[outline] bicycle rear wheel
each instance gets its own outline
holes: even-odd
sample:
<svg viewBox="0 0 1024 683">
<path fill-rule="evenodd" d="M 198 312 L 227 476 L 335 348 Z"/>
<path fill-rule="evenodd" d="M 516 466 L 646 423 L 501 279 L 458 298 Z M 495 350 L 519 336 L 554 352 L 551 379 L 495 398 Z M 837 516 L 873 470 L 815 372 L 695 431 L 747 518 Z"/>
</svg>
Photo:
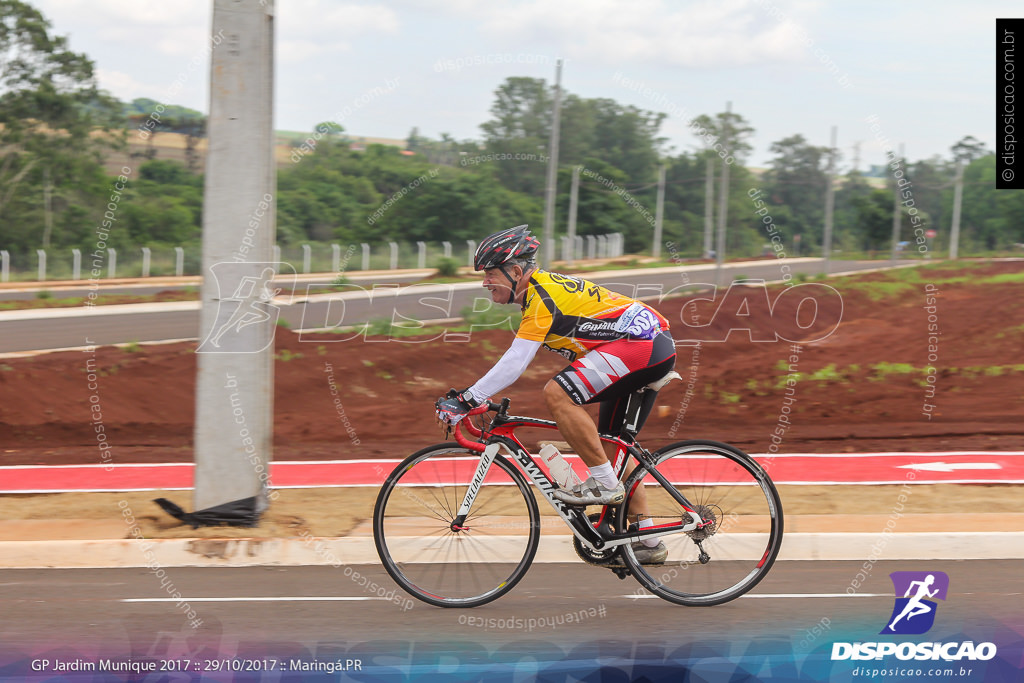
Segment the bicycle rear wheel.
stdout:
<svg viewBox="0 0 1024 683">
<path fill-rule="evenodd" d="M 696 509 L 703 519 L 713 521 L 707 528 L 661 537 L 669 552 L 664 565 L 640 565 L 628 543 L 621 551 L 634 576 L 649 591 L 671 602 L 692 606 L 716 605 L 735 599 L 753 588 L 769 571 L 780 549 L 783 532 L 783 511 L 776 488 L 759 464 L 739 449 L 713 441 L 684 441 L 667 446 L 653 454 L 657 469 Z M 619 510 L 619 528 L 628 528 L 627 517 L 641 511 L 644 494 L 648 513 L 655 526 L 690 522 L 689 515 L 683 512 L 679 503 L 642 467 L 637 467 L 625 482 L 627 501 Z"/>
<path fill-rule="evenodd" d="M 479 487 L 472 508 L 460 530 L 452 530 L 452 524 L 474 477 L 481 455 L 457 446 L 437 444 L 407 457 L 388 477 L 380 491 L 374 509 L 373 528 L 376 547 L 385 569 L 402 588 L 420 600 L 441 607 L 474 607 L 491 601 L 510 591 L 526 573 L 539 545 L 540 519 L 536 501 L 524 477 L 502 455 L 496 457 Z"/>
</svg>

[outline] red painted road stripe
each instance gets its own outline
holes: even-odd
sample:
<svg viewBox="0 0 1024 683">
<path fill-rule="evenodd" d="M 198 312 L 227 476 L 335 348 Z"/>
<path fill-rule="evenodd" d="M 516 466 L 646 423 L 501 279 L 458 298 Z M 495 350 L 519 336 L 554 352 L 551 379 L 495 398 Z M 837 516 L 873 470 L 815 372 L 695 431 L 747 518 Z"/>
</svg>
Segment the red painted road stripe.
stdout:
<svg viewBox="0 0 1024 683">
<path fill-rule="evenodd" d="M 1024 452 L 934 452 L 928 453 L 802 454 L 754 455 L 777 483 L 802 485 L 824 484 L 983 483 L 1024 483 Z M 0 493 L 28 493 L 80 491 L 117 491 L 192 488 L 193 465 L 189 463 L 174 464 L 142 464 L 63 466 L 22 466 L 0 467 Z M 340 461 L 277 462 L 271 464 L 271 485 L 276 488 L 308 488 L 362 486 L 379 486 L 400 460 L 352 460 Z M 734 481 L 727 464 L 717 459 L 692 459 L 689 464 L 707 480 L 725 482 Z M 460 481 L 466 481 L 475 468 L 475 458 L 451 464 Z M 685 467 L 680 465 L 665 473 L 674 481 L 686 481 Z M 586 469 L 575 455 L 566 458 L 580 474 Z M 438 469 L 440 474 L 454 476 L 447 465 Z"/>
</svg>

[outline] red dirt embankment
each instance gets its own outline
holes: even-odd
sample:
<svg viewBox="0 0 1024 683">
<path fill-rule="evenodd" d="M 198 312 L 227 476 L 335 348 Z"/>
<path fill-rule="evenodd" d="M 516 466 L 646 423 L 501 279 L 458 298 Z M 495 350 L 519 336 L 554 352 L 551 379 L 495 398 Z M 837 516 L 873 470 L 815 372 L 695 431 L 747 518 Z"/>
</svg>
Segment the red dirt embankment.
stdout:
<svg viewBox="0 0 1024 683">
<path fill-rule="evenodd" d="M 657 306 L 672 320 L 675 339 L 704 339 L 700 346 L 679 345 L 677 368 L 684 380 L 666 386 L 642 435 L 648 448 L 684 438 L 710 438 L 732 443 L 751 452 L 766 452 L 785 408 L 781 452 L 967 449 L 1024 450 L 1024 368 L 1019 353 L 1024 344 L 1024 282 L 990 280 L 995 275 L 1021 273 L 1019 263 L 996 263 L 955 272 L 931 269 L 880 302 L 871 299 L 870 283 L 884 285 L 892 276 L 877 274 L 831 282 L 841 296 L 819 297 L 818 322 L 803 330 L 814 310 L 806 302 L 799 312 L 795 286 L 769 312 L 762 288 L 735 288 L 725 301 L 666 300 Z M 336 341 L 353 335 L 317 335 L 301 340 L 295 333 L 279 328 L 276 340 L 275 459 L 397 458 L 442 439 L 431 404 L 447 387 L 467 387 L 485 372 L 512 340 L 511 331 L 474 332 L 467 342 L 426 342 L 424 338 Z M 103 346 L 94 353 L 66 352 L 0 360 L 0 465 L 100 462 L 90 408 L 86 362 L 94 358 L 102 420 L 116 462 L 191 461 L 196 363 L 193 344 L 171 344 L 128 350 Z M 560 356 L 542 351 L 528 371 L 507 393 L 517 414 L 547 415 L 539 394 L 545 382 L 566 363 Z M 799 342 L 821 337 L 841 318 L 835 331 L 820 341 L 800 344 L 793 370 L 800 373 L 790 400 L 784 401 L 793 347 L 788 341 L 754 342 L 777 331 Z M 932 311 L 926 309 L 927 281 L 938 282 Z M 330 394 L 329 375 L 340 389 L 340 411 Z M 771 288 L 767 296 L 774 301 L 781 288 Z M 695 321 L 711 323 L 705 328 L 692 328 Z M 935 367 L 930 386 L 926 367 Z"/>
</svg>

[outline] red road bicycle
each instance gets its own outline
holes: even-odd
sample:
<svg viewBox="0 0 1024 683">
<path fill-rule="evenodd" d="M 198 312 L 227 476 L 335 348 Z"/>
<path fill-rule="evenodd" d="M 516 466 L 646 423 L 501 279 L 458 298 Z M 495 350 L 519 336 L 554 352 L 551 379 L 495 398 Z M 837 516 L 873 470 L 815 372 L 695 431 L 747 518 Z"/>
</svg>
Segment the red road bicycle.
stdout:
<svg viewBox="0 0 1024 683">
<path fill-rule="evenodd" d="M 631 575 L 651 593 L 676 604 L 695 606 L 718 605 L 743 595 L 767 575 L 781 548 L 784 516 L 777 490 L 764 469 L 742 450 L 711 440 L 683 440 L 651 453 L 637 442 L 635 427 L 645 391 L 655 391 L 677 375 L 671 374 L 630 396 L 623 435 L 600 434 L 602 441 L 617 445 L 613 468 L 624 481 L 626 500 L 588 515 L 583 507 L 565 505 L 550 495 L 557 487 L 514 433 L 521 428 L 558 429 L 552 420 L 508 415 L 509 399 L 476 407 L 453 431 L 458 445 L 447 442 L 427 447 L 406 458 L 387 477 L 374 504 L 373 529 L 376 548 L 386 570 L 403 589 L 420 600 L 440 607 L 474 607 L 490 602 L 510 591 L 526 574 L 540 546 L 541 515 L 527 478 L 572 532 L 575 551 L 588 564 L 609 568 L 621 578 Z M 663 565 L 640 565 L 630 544 L 647 537 L 659 537 L 668 547 L 668 558 Z M 641 490 L 645 492 L 647 513 L 654 526 L 640 530 L 630 506 Z M 636 466 L 627 474 L 630 458 Z M 463 424 L 473 438 L 462 434 Z"/>
</svg>

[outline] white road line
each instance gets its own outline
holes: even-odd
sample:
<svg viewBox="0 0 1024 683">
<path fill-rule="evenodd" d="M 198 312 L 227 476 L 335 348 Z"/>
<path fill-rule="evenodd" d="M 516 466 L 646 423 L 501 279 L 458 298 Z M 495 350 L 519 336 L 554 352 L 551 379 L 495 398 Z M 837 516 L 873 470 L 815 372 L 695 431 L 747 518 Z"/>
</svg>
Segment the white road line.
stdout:
<svg viewBox="0 0 1024 683">
<path fill-rule="evenodd" d="M 382 597 L 370 596 L 273 596 L 269 597 L 193 597 L 171 598 L 133 598 L 119 599 L 118 602 L 130 603 L 191 602 L 304 602 L 331 601 L 350 601 L 391 600 Z"/>
<path fill-rule="evenodd" d="M 381 600 L 392 603 L 393 599 L 374 596 L 283 596 L 249 597 L 233 597 L 131 598 L 118 599 L 124 603 L 159 603 L 198 602 L 325 602 L 370 601 Z M 820 593 L 804 594 L 796 593 L 762 594 L 758 593 L 741 596 L 743 598 L 782 599 L 824 598 L 828 599 L 856 597 L 865 598 L 893 598 L 892 594 L 860 593 L 851 594 L 843 593 Z M 654 594 L 631 594 L 615 596 L 619 598 L 638 599 L 661 599 Z"/>
<path fill-rule="evenodd" d="M 756 594 L 747 594 L 740 597 L 745 598 L 780 599 L 797 598 L 795 599 L 809 598 L 828 598 L 826 599 L 857 597 L 870 597 L 874 598 L 879 597 L 892 598 L 893 594 L 857 593 L 852 594 L 844 593 L 822 593 L 802 594 L 796 593 L 764 594 L 758 593 Z M 618 597 L 638 599 L 661 598 L 652 594 L 639 594 L 635 595 L 623 595 Z"/>
</svg>

